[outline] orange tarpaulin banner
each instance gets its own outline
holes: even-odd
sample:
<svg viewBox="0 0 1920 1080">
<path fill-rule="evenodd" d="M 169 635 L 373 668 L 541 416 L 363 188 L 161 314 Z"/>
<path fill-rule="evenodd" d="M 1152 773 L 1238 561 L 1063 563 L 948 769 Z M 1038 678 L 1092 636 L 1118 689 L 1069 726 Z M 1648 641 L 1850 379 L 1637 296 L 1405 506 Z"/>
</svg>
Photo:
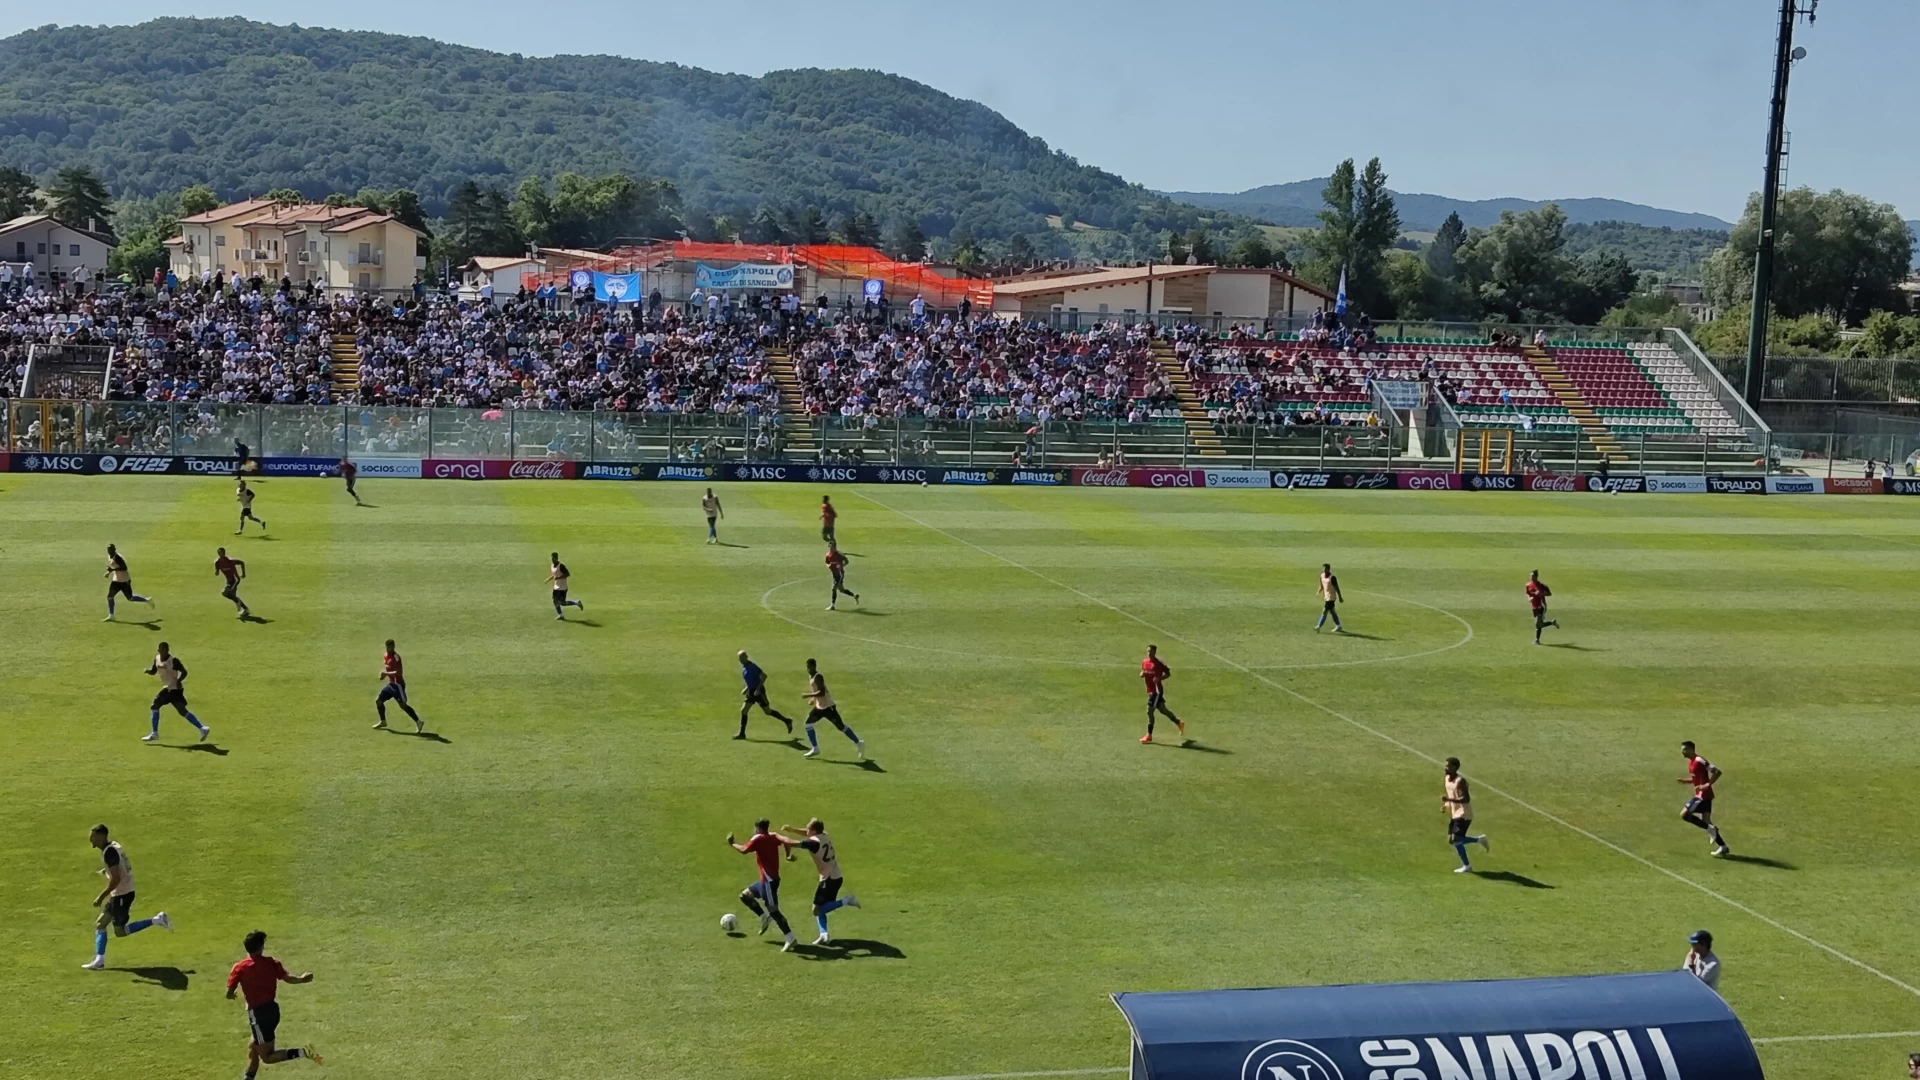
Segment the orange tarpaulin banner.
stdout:
<svg viewBox="0 0 1920 1080">
<path fill-rule="evenodd" d="M 917 294 L 934 307 L 955 307 L 965 298 L 981 311 L 992 308 L 993 284 L 990 280 L 943 276 L 925 264 L 897 261 L 870 247 L 841 245 L 775 245 L 679 241 L 618 248 L 608 254 L 609 264 L 598 269 L 612 273 L 652 270 L 669 261 L 713 261 L 802 264 L 819 276 L 859 280 L 880 279 L 890 300 L 903 304 Z M 566 286 L 570 280 L 567 270 L 523 275 L 522 284 L 530 290 L 545 285 Z"/>
</svg>

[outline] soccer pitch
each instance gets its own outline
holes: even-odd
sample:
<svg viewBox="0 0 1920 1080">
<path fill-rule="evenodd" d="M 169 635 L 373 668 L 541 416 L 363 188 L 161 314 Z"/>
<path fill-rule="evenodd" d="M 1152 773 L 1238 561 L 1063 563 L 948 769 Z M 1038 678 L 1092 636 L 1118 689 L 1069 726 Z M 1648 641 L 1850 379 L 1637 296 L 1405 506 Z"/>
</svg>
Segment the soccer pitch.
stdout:
<svg viewBox="0 0 1920 1080">
<path fill-rule="evenodd" d="M 1128 1038 L 1109 991 L 1609 973 L 1677 967 L 1690 930 L 1711 928 L 1725 967 L 1721 988 L 1780 1078 L 1892 1077 L 1920 1037 L 1819 1041 L 1800 1037 L 1920 1031 L 1920 893 L 1914 889 L 1912 659 L 1920 642 L 1920 522 L 1904 499 L 831 487 L 859 606 L 828 613 L 816 487 L 724 485 L 723 547 L 706 545 L 695 485 L 366 481 L 358 509 L 332 480 L 257 481 L 268 536 L 235 537 L 232 485 L 222 479 L 0 476 L 0 625 L 7 626 L 0 956 L 0 1076 L 79 1078 L 238 1076 L 245 1061 L 245 1020 L 222 986 L 248 929 L 312 985 L 283 988 L 280 1046 L 317 1045 L 332 1077 L 903 1078 L 1120 1067 Z M 861 908 L 832 915 L 834 946 L 782 954 L 735 898 L 754 870 L 722 837 L 824 817 Z M 775 706 L 803 716 L 804 660 L 815 658 L 875 764 L 823 724 L 819 759 L 758 712 L 736 743 L 739 648 L 767 668 Z M 98 877 L 86 830 L 104 820 L 137 865 L 138 918 L 166 909 L 178 926 L 110 941 L 106 972 L 87 972 Z M 140 744 L 157 681 L 142 674 L 163 638 L 189 667 L 193 710 L 214 729 L 207 752 L 169 710 L 158 747 Z M 1725 770 L 1716 813 L 1737 859 L 1711 859 L 1705 835 L 1680 821 L 1683 737 Z M 1475 783 L 1478 875 L 1453 875 L 1436 760 L 1454 754 Z M 398 638 L 413 702 L 439 740 L 370 730 L 382 639 Z M 1139 659 L 1150 641 L 1174 670 L 1167 694 L 1197 746 L 1144 745 Z M 104 546 L 113 541 L 156 608 L 128 604 L 104 624 Z M 1535 567 L 1555 591 L 1552 647 L 1534 648 L 1521 585 Z M 1320 563 L 1340 574 L 1348 636 L 1312 633 Z M 249 564 L 242 594 L 263 622 L 238 622 L 211 567 L 221 545 Z M 587 608 L 556 623 L 544 585 L 547 553 L 559 551 Z M 813 873 L 804 853 L 786 868 L 784 904 L 804 943 Z M 305 1076 L 314 1066 L 291 1061 L 262 1076 Z"/>
</svg>

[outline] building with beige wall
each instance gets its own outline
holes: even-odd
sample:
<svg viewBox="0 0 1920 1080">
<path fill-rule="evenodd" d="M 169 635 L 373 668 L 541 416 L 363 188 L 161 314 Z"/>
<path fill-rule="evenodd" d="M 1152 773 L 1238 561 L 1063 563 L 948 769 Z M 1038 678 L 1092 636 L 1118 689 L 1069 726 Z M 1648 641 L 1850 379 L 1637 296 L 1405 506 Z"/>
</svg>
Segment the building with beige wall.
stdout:
<svg viewBox="0 0 1920 1080">
<path fill-rule="evenodd" d="M 180 220 L 180 235 L 167 242 L 170 270 L 183 281 L 217 274 L 274 281 L 286 278 L 298 285 L 315 283 L 331 292 L 397 294 L 410 291 L 425 264 L 417 252 L 420 233 L 391 216 L 362 207 L 275 203 L 264 200 L 247 200 Z"/>
<path fill-rule="evenodd" d="M 1332 293 L 1281 270 L 1208 266 L 1148 266 L 1045 273 L 994 282 L 995 312 L 1007 315 L 1036 316 L 1057 312 L 1099 315 L 1187 314 L 1233 318 L 1305 317 L 1333 301 Z"/>
</svg>

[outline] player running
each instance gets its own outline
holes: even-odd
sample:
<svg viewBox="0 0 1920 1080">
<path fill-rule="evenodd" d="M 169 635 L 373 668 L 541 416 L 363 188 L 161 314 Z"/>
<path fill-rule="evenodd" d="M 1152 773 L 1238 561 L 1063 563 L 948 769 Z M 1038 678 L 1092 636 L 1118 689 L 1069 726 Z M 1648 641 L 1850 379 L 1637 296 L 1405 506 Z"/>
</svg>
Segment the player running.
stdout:
<svg viewBox="0 0 1920 1080">
<path fill-rule="evenodd" d="M 1530 573 L 1525 589 L 1533 615 L 1535 635 L 1534 645 L 1541 645 L 1541 635 L 1544 628 L 1550 626 L 1558 628 L 1557 620 L 1552 620 L 1547 617 L 1547 600 L 1553 593 L 1539 578 L 1539 572 L 1535 570 Z"/>
<path fill-rule="evenodd" d="M 290 975 L 278 960 L 263 953 L 267 935 L 256 929 L 245 936 L 243 943 L 247 956 L 233 966 L 227 981 L 226 998 L 232 1000 L 238 990 L 244 997 L 251 1038 L 248 1049 L 248 1063 L 244 1078 L 253 1080 L 260 1064 L 272 1064 L 305 1057 L 317 1065 L 324 1065 L 323 1059 L 309 1046 L 276 1051 L 274 1044 L 280 1014 L 276 999 L 277 983 L 306 984 L 314 980 L 311 971 L 297 976 Z"/>
<path fill-rule="evenodd" d="M 835 529 L 837 518 L 837 511 L 832 505 L 828 496 L 823 495 L 820 509 L 821 539 L 831 546 L 837 544 Z"/>
<path fill-rule="evenodd" d="M 743 741 L 746 737 L 746 726 L 750 708 L 757 705 L 763 713 L 782 721 L 788 734 L 792 733 L 792 719 L 771 707 L 766 690 L 766 677 L 763 669 L 751 661 L 745 651 L 739 651 L 737 655 L 744 685 L 742 695 L 743 702 L 740 712 L 738 733 L 733 738 Z"/>
<path fill-rule="evenodd" d="M 718 544 L 716 520 L 724 518 L 724 512 L 720 501 L 711 488 L 707 488 L 704 496 L 700 502 L 707 521 L 708 533 L 707 544 Z"/>
<path fill-rule="evenodd" d="M 386 703 L 390 700 L 396 701 L 400 708 L 416 723 L 416 734 L 424 732 L 424 723 L 408 701 L 402 658 L 397 654 L 394 639 L 387 639 L 384 644 L 381 676 L 385 682 L 375 702 L 379 718 L 373 728 L 378 729 L 387 729 Z"/>
<path fill-rule="evenodd" d="M 550 567 L 548 579 L 552 593 L 552 600 L 557 620 L 564 620 L 564 608 L 569 607 L 576 607 L 584 613 L 584 603 L 578 600 L 567 599 L 570 572 L 556 552 L 550 554 Z"/>
<path fill-rule="evenodd" d="M 1678 782 L 1693 785 L 1693 795 L 1685 805 L 1681 815 L 1682 820 L 1707 832 L 1712 845 L 1711 854 L 1723 857 L 1731 853 L 1712 817 L 1715 783 L 1723 775 L 1720 769 L 1697 754 L 1693 741 L 1685 741 L 1680 746 L 1687 763 L 1688 776 L 1680 778 Z"/>
<path fill-rule="evenodd" d="M 1140 677 L 1145 685 L 1147 697 L 1146 704 L 1147 733 L 1139 740 L 1142 744 L 1152 744 L 1156 713 L 1164 715 L 1175 723 L 1185 743 L 1185 727 L 1183 722 L 1166 707 L 1164 696 L 1164 681 L 1172 676 L 1170 669 L 1157 655 L 1157 646 L 1150 644 L 1141 665 Z"/>
<path fill-rule="evenodd" d="M 1319 579 L 1319 594 L 1323 602 L 1323 610 L 1314 628 L 1317 634 L 1330 617 L 1333 621 L 1335 633 L 1343 633 L 1343 627 L 1335 605 L 1345 601 L 1337 577 L 1331 571 L 1330 564 L 1324 564 Z"/>
<path fill-rule="evenodd" d="M 832 724 L 854 743 L 859 760 L 865 760 L 864 744 L 853 730 L 843 722 L 834 699 L 828 689 L 823 676 L 818 672 L 816 661 L 810 657 L 805 663 L 809 681 L 805 696 L 809 702 L 810 708 L 804 723 L 810 749 L 805 753 L 804 757 L 816 757 L 820 752 L 815 724 L 823 718 Z"/>
<path fill-rule="evenodd" d="M 239 584 L 246 576 L 246 565 L 244 561 L 229 558 L 224 547 L 219 547 L 217 551 L 217 557 L 214 567 L 216 573 L 222 575 L 225 581 L 221 595 L 235 604 L 242 619 L 247 618 L 251 613 L 249 607 L 238 595 Z"/>
<path fill-rule="evenodd" d="M 158 912 L 153 918 L 129 922 L 135 891 L 133 869 L 129 858 L 118 842 L 110 840 L 108 826 L 98 823 L 90 832 L 90 843 L 102 853 L 102 869 L 98 872 L 107 878 L 107 884 L 93 901 L 93 906 L 102 909 L 95 927 L 95 955 L 91 961 L 82 965 L 85 970 L 104 970 L 109 925 L 115 937 L 124 937 L 155 926 L 171 931 L 172 926 L 166 912 Z"/>
<path fill-rule="evenodd" d="M 739 853 L 755 855 L 760 879 L 741 892 L 740 899 L 759 919 L 759 933 L 764 934 L 770 921 L 778 925 L 785 939 L 781 952 L 791 951 L 797 943 L 790 926 L 779 906 L 780 858 L 785 849 L 792 847 L 795 842 L 770 831 L 770 819 L 756 820 L 754 834 L 746 844 L 736 844 L 734 834 L 728 833 L 725 841 Z"/>
<path fill-rule="evenodd" d="M 149 743 L 157 742 L 160 712 L 163 707 L 170 706 L 198 730 L 200 742 L 205 742 L 210 734 L 210 726 L 204 724 L 189 710 L 183 686 L 188 673 L 186 666 L 170 652 L 168 643 L 163 641 L 158 644 L 158 654 L 144 674 L 158 676 L 164 684 L 150 704 L 150 733 L 140 740 Z"/>
<path fill-rule="evenodd" d="M 845 586 L 844 575 L 848 560 L 830 540 L 828 549 L 824 560 L 832 576 L 832 587 L 830 593 L 830 602 L 826 610 L 837 610 L 836 605 L 838 596 L 844 594 L 852 597 L 857 605 L 860 597 Z"/>
<path fill-rule="evenodd" d="M 108 615 L 104 621 L 112 621 L 115 617 L 115 605 L 117 596 L 124 596 L 131 602 L 145 603 L 151 608 L 154 603 L 152 599 L 134 593 L 130 583 L 130 573 L 126 562 L 112 543 L 107 548 L 107 565 L 104 575 L 110 581 L 107 599 Z"/>
<path fill-rule="evenodd" d="M 804 832 L 791 826 L 782 826 L 780 833 L 799 838 L 794 843 L 812 856 L 819 876 L 812 907 L 819 933 L 814 945 L 827 945 L 830 941 L 826 915 L 842 907 L 860 908 L 861 904 L 856 896 L 849 894 L 844 898 L 838 897 L 844 882 L 837 860 L 836 848 L 818 817 L 809 820 Z"/>
<path fill-rule="evenodd" d="M 357 494 L 355 487 L 357 476 L 357 467 L 350 460 L 342 458 L 338 468 L 339 475 L 343 479 L 347 493 L 351 496 L 357 505 L 363 505 L 362 501 Z"/>
<path fill-rule="evenodd" d="M 1485 850 L 1491 850 L 1487 836 L 1469 835 L 1473 816 L 1470 789 L 1467 779 L 1459 773 L 1460 761 L 1453 756 L 1445 760 L 1442 803 L 1449 816 L 1448 841 L 1454 848 L 1462 864 L 1454 873 L 1472 873 L 1472 868 L 1466 850 L 1468 845 L 1477 843 Z"/>
<path fill-rule="evenodd" d="M 241 535 L 248 520 L 256 521 L 260 526 L 263 534 L 267 527 L 263 519 L 256 516 L 252 509 L 255 497 L 255 493 L 247 484 L 244 478 L 239 478 L 235 496 L 240 505 L 239 526 L 236 530 L 236 535 Z"/>
</svg>

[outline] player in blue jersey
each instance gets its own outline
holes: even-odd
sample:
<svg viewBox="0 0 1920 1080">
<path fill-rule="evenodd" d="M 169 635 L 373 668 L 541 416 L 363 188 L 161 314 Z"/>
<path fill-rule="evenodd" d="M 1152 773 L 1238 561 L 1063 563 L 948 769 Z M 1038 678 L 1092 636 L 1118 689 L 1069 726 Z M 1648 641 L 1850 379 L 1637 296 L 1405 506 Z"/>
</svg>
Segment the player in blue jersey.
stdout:
<svg viewBox="0 0 1920 1080">
<path fill-rule="evenodd" d="M 793 720 L 770 706 L 766 688 L 766 677 L 763 669 L 751 661 L 745 651 L 739 651 L 737 655 L 744 685 L 742 695 L 743 703 L 740 711 L 738 732 L 734 738 L 738 740 L 746 739 L 746 726 L 750 709 L 757 705 L 765 715 L 769 715 L 783 722 L 789 735 L 793 730 Z"/>
</svg>

